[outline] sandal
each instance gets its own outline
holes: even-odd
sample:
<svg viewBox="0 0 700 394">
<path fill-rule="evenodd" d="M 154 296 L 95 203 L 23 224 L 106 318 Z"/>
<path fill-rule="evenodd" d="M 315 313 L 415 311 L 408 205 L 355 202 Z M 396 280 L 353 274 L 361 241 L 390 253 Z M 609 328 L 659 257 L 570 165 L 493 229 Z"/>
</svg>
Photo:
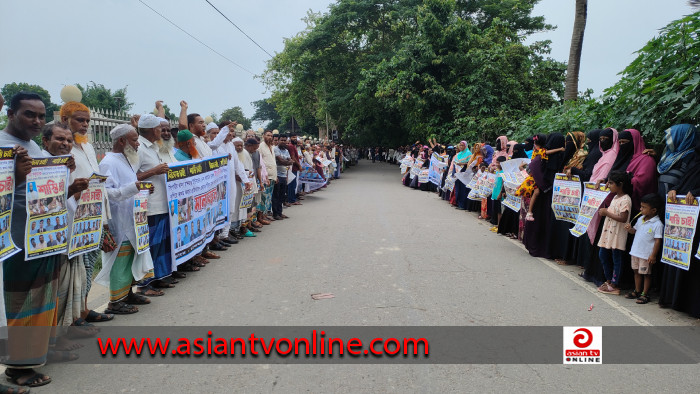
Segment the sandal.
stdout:
<svg viewBox="0 0 700 394">
<path fill-rule="evenodd" d="M 644 294 L 643 294 L 641 295 L 640 295 L 636 302 L 638 304 L 646 304 L 650 302 L 650 298 L 648 295 Z"/>
<path fill-rule="evenodd" d="M 8 386 L 9 385 L 0 384 L 0 394 L 26 394 L 30 393 L 30 389 L 22 387 Z"/>
<path fill-rule="evenodd" d="M 78 318 L 72 323 L 68 333 L 68 337 L 72 339 L 79 339 L 92 338 L 96 336 L 101 330 L 92 324 L 88 322 L 81 318 Z"/>
<path fill-rule="evenodd" d="M 625 296 L 626 299 L 638 299 L 641 295 L 641 293 L 636 291 L 634 291 L 627 293 Z"/>
<path fill-rule="evenodd" d="M 182 279 L 186 278 L 187 275 L 185 273 L 177 271 L 173 271 L 172 275 L 173 277 L 178 279 Z M 175 283 L 174 281 L 173 283 Z"/>
<path fill-rule="evenodd" d="M 146 305 L 151 303 L 151 302 L 149 298 L 137 293 L 130 293 L 125 299 L 124 301 L 134 305 Z"/>
<path fill-rule="evenodd" d="M 138 312 L 138 308 L 132 305 L 126 303 L 121 301 L 114 303 L 110 303 L 104 313 L 115 314 L 132 314 Z"/>
<path fill-rule="evenodd" d="M 200 271 L 200 267 L 195 265 L 191 263 L 184 263 L 186 264 L 182 264 L 178 269 L 184 272 L 195 272 Z"/>
<path fill-rule="evenodd" d="M 156 280 L 151 283 L 152 287 L 157 288 L 174 288 L 175 286 L 171 280 L 171 282 L 167 282 L 163 280 Z"/>
<path fill-rule="evenodd" d="M 51 378 L 48 376 L 37 372 L 32 369 L 19 369 L 7 368 L 5 371 L 5 375 L 7 376 L 8 380 L 17 385 L 20 386 L 37 387 L 45 385 L 51 382 Z M 24 378 L 25 376 L 26 378 L 22 384 L 18 381 L 23 378 Z"/>
<path fill-rule="evenodd" d="M 158 290 L 154 288 L 149 285 L 134 294 L 141 296 L 148 297 L 156 297 L 165 295 L 166 294 L 162 290 Z M 134 304 L 140 304 L 137 302 L 131 302 Z"/>
<path fill-rule="evenodd" d="M 98 322 L 104 322 L 109 321 L 114 319 L 114 315 L 99 313 L 93 310 L 90 310 L 87 315 L 84 321 L 93 323 Z"/>
</svg>

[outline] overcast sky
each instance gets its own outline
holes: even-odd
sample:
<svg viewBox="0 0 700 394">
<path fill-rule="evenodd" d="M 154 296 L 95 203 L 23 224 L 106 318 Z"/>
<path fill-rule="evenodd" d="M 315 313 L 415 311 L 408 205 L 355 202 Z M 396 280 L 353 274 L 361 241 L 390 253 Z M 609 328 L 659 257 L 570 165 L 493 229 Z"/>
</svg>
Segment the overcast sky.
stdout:
<svg viewBox="0 0 700 394">
<path fill-rule="evenodd" d="M 190 111 L 208 115 L 235 106 L 241 106 L 249 118 L 254 112 L 251 102 L 268 96 L 260 80 L 214 53 L 160 17 L 137 0 L 0 0 L 0 31 L 4 52 L 0 59 L 0 86 L 10 82 L 24 82 L 41 85 L 51 93 L 53 103 L 61 104 L 59 93 L 63 85 L 93 81 L 115 90 L 127 86 L 129 100 L 134 103 L 132 113 L 152 112 L 155 100 L 163 99 L 175 113 L 180 99 L 188 100 Z M 693 12 L 686 0 L 589 0 L 588 21 L 584 43 L 579 90 L 593 88 L 596 95 L 616 82 L 618 73 L 634 59 L 633 52 L 639 49 L 663 27 L 671 21 Z M 269 56 L 245 37 L 203 0 L 142 0 L 192 35 L 256 75 L 262 74 Z M 265 49 L 272 54 L 283 50 L 283 38 L 292 36 L 305 28 L 303 18 L 308 10 L 327 11 L 329 0 L 273 0 L 239 1 L 209 0 Z M 535 15 L 544 15 L 548 23 L 558 26 L 557 30 L 536 35 L 535 39 L 552 40 L 552 58 L 567 61 L 574 16 L 574 0 L 542 0 L 535 10 Z"/>
</svg>

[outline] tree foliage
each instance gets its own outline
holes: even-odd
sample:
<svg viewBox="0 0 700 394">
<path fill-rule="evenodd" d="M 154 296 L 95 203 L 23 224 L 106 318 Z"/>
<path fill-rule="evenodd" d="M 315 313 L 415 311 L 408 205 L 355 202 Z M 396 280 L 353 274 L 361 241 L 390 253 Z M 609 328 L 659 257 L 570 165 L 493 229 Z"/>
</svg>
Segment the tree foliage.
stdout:
<svg viewBox="0 0 700 394">
<path fill-rule="evenodd" d="M 115 111 L 119 111 L 128 112 L 134 104 L 129 102 L 126 96 L 127 92 L 127 88 L 126 87 L 113 91 L 102 84 L 97 84 L 91 81 L 83 87 L 82 85 L 76 83 L 76 87 L 82 92 L 82 103 L 89 107 L 99 109 L 107 109 Z"/>
<path fill-rule="evenodd" d="M 14 95 L 22 91 L 35 93 L 41 97 L 46 109 L 46 118 L 47 122 L 52 121 L 54 112 L 59 110 L 61 107 L 51 102 L 51 97 L 48 91 L 39 85 L 35 85 L 22 82 L 20 83 L 13 82 L 7 84 L 0 90 L 6 102 L 6 104 L 9 108 L 10 101 Z"/>
<path fill-rule="evenodd" d="M 240 106 L 236 106 L 226 110 L 222 112 L 221 116 L 218 119 L 222 121 L 228 120 L 235 121 L 240 124 L 243 124 L 244 129 L 248 129 L 251 127 L 252 121 L 244 115 Z M 216 114 L 212 114 L 213 119 Z"/>
<path fill-rule="evenodd" d="M 325 126 L 326 113 L 345 139 L 358 144 L 397 144 L 433 136 L 443 140 L 461 137 L 490 137 L 509 130 L 515 120 L 553 105 L 563 93 L 564 65 L 546 57 L 549 52 L 549 42 L 538 42 L 528 46 L 522 43 L 528 34 L 550 28 L 541 17 L 530 16 L 536 0 L 338 0 L 325 15 L 308 13 L 306 30 L 285 41 L 285 49 L 269 62 L 263 80 L 272 92 L 270 100 L 284 120 L 293 115 L 301 125 Z"/>
<path fill-rule="evenodd" d="M 255 112 L 251 119 L 254 121 L 266 122 L 263 128 L 271 130 L 275 129 L 279 129 L 282 124 L 282 119 L 280 115 L 275 108 L 274 104 L 270 103 L 267 99 L 261 99 L 263 100 L 258 100 L 251 103 L 255 108 Z"/>
<path fill-rule="evenodd" d="M 700 29 L 700 11 L 672 22 L 660 31 L 660 35 L 652 39 L 639 51 L 636 59 L 620 73 L 621 78 L 616 84 L 605 91 L 602 97 L 595 99 L 588 97 L 581 98 L 576 102 L 556 105 L 515 123 L 513 136 L 520 138 L 537 133 L 546 133 L 554 131 L 565 132 L 575 130 L 587 131 L 594 128 L 613 127 L 619 130 L 630 128 L 638 129 L 644 136 L 647 143 L 663 143 L 664 132 L 669 126 L 680 123 L 697 124 L 700 120 L 700 38 L 697 33 Z"/>
</svg>

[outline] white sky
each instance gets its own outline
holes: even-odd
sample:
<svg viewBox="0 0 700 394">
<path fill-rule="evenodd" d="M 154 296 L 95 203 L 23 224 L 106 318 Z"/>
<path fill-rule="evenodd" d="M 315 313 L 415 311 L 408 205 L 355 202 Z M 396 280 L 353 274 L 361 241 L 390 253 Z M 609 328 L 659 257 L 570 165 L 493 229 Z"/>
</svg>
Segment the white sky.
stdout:
<svg viewBox="0 0 700 394">
<path fill-rule="evenodd" d="M 180 99 L 188 100 L 190 111 L 205 115 L 238 105 L 249 118 L 254 112 L 251 102 L 268 96 L 261 82 L 204 47 L 135 0 L 0 0 L 0 32 L 4 52 L 0 58 L 0 86 L 10 82 L 25 82 L 40 85 L 49 91 L 53 102 L 61 104 L 59 93 L 63 85 L 93 81 L 112 89 L 128 87 L 128 97 L 133 104 L 132 113 L 152 112 L 155 100 L 163 99 L 176 114 Z M 634 59 L 633 54 L 669 22 L 694 11 L 685 0 L 589 0 L 588 23 L 585 36 L 579 89 L 593 88 L 597 96 L 617 80 L 616 74 Z M 269 57 L 240 33 L 203 0 L 142 0 L 205 43 L 256 74 L 261 74 Z M 284 37 L 289 37 L 304 29 L 303 18 L 308 10 L 326 11 L 330 0 L 273 0 L 241 1 L 209 0 L 270 53 L 282 51 Z M 544 15 L 548 23 L 559 26 L 557 31 L 539 34 L 534 38 L 552 40 L 552 58 L 567 61 L 574 15 L 574 0 L 543 0 L 535 9 L 535 15 Z"/>
</svg>

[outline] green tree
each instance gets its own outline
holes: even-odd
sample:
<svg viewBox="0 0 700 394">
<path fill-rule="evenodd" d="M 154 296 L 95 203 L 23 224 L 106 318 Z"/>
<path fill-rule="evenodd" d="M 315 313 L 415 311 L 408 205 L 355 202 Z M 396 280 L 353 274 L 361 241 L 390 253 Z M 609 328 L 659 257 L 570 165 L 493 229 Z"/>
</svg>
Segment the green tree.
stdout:
<svg viewBox="0 0 700 394">
<path fill-rule="evenodd" d="M 82 93 L 82 103 L 89 107 L 97 109 L 106 109 L 116 111 L 127 112 L 132 108 L 133 104 L 128 101 L 126 87 L 113 91 L 102 84 L 97 84 L 91 81 L 84 87 L 79 84 L 75 84 Z"/>
<path fill-rule="evenodd" d="M 51 97 L 48 91 L 41 87 L 42 86 L 25 83 L 17 83 L 13 82 L 7 84 L 0 90 L 5 99 L 8 108 L 12 96 L 22 91 L 36 93 L 41 97 L 46 109 L 46 122 L 52 122 L 54 111 L 60 110 L 60 106 L 51 102 Z"/>
<path fill-rule="evenodd" d="M 267 99 L 261 99 L 263 100 L 258 100 L 251 103 L 255 108 L 255 112 L 251 119 L 254 121 L 267 122 L 262 128 L 271 130 L 275 129 L 279 129 L 282 124 L 282 119 L 280 115 L 275 108 L 274 104 L 270 103 Z"/>
<path fill-rule="evenodd" d="M 587 22 L 587 8 L 588 0 L 576 0 L 575 17 L 570 49 L 569 59 L 567 67 L 566 86 L 564 97 L 565 100 L 573 100 L 577 98 L 578 94 L 578 87 L 580 66 L 586 22 Z"/>
<path fill-rule="evenodd" d="M 7 115 L 3 112 L 1 113 L 0 114 L 0 130 L 4 130 L 6 127 L 8 122 L 8 118 Z"/>
<path fill-rule="evenodd" d="M 249 129 L 252 123 L 251 120 L 244 115 L 240 106 L 236 106 L 226 110 L 222 112 L 219 118 L 222 121 L 228 120 L 235 121 L 240 124 L 243 124 L 244 129 Z M 212 114 L 212 117 L 214 117 L 216 114 Z"/>
</svg>

